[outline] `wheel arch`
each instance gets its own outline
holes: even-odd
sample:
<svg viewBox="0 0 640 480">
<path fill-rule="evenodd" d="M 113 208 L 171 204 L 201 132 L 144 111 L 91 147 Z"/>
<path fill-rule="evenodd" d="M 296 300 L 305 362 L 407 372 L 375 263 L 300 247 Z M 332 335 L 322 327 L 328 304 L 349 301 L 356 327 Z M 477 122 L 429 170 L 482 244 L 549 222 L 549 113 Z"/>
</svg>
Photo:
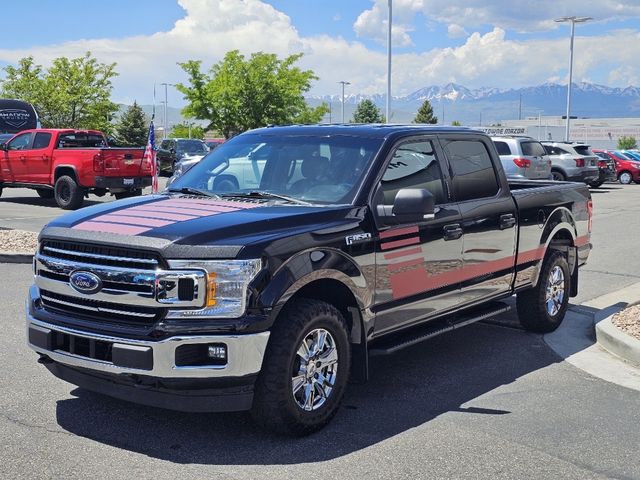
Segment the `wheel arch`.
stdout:
<svg viewBox="0 0 640 480">
<path fill-rule="evenodd" d="M 61 177 L 66 175 L 72 177 L 79 185 L 79 176 L 78 178 L 76 167 L 72 165 L 64 164 L 56 165 L 54 170 L 54 174 L 53 183 L 55 183 Z"/>
</svg>

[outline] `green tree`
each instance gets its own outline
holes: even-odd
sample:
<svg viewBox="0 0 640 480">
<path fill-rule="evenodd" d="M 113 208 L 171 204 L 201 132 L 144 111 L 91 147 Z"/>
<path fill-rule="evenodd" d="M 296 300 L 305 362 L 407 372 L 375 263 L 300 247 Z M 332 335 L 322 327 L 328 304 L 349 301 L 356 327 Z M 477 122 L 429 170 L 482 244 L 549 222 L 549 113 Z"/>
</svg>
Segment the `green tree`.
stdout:
<svg viewBox="0 0 640 480">
<path fill-rule="evenodd" d="M 453 126 L 461 126 L 461 123 L 459 121 L 455 120 L 450 124 Z"/>
<path fill-rule="evenodd" d="M 76 58 L 59 57 L 53 60 L 51 67 L 47 70 L 36 64 L 31 56 L 20 59 L 17 66 L 10 65 L 4 68 L 5 76 L 0 85 L 0 93 L 3 97 L 16 98 L 33 104 L 37 111 L 43 127 L 61 128 L 99 129 L 108 132 L 112 130 L 111 120 L 118 107 L 110 99 L 112 88 L 111 79 L 117 76 L 114 64 L 99 63 L 88 51 L 84 56 Z"/>
<path fill-rule="evenodd" d="M 191 123 L 183 122 L 183 123 L 175 125 L 171 131 L 170 136 L 174 138 L 185 138 L 204 139 L 205 134 L 205 130 L 202 126 Z"/>
<path fill-rule="evenodd" d="M 206 129 L 219 131 L 227 138 L 241 132 L 270 124 L 318 123 L 329 109 L 325 103 L 315 108 L 308 107 L 302 94 L 310 89 L 312 81 L 317 79 L 312 70 L 302 70 L 295 65 L 303 54 L 292 55 L 282 60 L 275 55 L 261 52 L 252 54 L 248 59 L 236 50 L 227 53 L 222 61 L 214 65 L 207 74 L 201 71 L 201 62 L 192 60 L 179 64 L 189 77 L 189 85 L 179 84 L 175 86 L 183 95 L 188 104 L 182 111 L 185 116 L 208 121 Z"/>
<path fill-rule="evenodd" d="M 634 149 L 638 148 L 636 138 L 632 136 L 620 136 L 617 143 L 617 148 L 621 150 Z"/>
<path fill-rule="evenodd" d="M 433 109 L 429 101 L 425 100 L 419 109 L 414 119 L 413 123 L 436 124 L 438 123 L 438 118 L 434 114 Z"/>
<path fill-rule="evenodd" d="M 126 111 L 121 116 L 116 126 L 117 138 L 118 143 L 124 146 L 130 146 L 141 147 L 146 145 L 148 136 L 148 131 L 149 127 L 142 108 L 134 101 L 133 105 L 128 107 Z"/>
<path fill-rule="evenodd" d="M 358 103 L 353 115 L 352 123 L 384 123 L 384 117 L 382 113 L 378 107 L 374 103 L 374 102 L 368 99 L 365 99 Z"/>
</svg>

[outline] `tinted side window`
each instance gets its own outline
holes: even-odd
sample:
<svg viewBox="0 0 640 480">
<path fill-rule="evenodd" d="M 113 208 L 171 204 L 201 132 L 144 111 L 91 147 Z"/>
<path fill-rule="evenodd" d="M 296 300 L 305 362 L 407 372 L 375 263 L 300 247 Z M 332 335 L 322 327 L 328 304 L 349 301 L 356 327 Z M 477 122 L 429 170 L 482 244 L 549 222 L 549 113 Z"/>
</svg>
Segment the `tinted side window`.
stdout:
<svg viewBox="0 0 640 480">
<path fill-rule="evenodd" d="M 512 153 L 507 143 L 503 141 L 494 141 L 497 150 L 499 155 L 511 155 Z"/>
<path fill-rule="evenodd" d="M 8 143 L 8 150 L 23 150 L 28 148 L 30 143 L 32 134 L 31 133 L 27 133 L 18 136 Z"/>
<path fill-rule="evenodd" d="M 546 155 L 546 151 L 539 142 L 532 142 L 526 141 L 528 142 L 522 142 L 521 145 L 523 155 L 528 156 L 541 156 Z"/>
<path fill-rule="evenodd" d="M 383 193 L 383 204 L 392 205 L 398 191 L 404 188 L 419 188 L 428 190 L 434 195 L 436 204 L 442 204 L 447 202 L 443 182 L 442 172 L 434 151 L 432 141 L 407 142 L 397 148 L 381 180 L 381 189 Z"/>
<path fill-rule="evenodd" d="M 453 171 L 453 190 L 457 200 L 460 201 L 493 196 L 498 192 L 499 186 L 491 158 L 484 144 L 480 141 L 462 140 L 455 140 L 445 143 L 444 149 Z"/>
<path fill-rule="evenodd" d="M 51 140 L 52 134 L 50 133 L 40 132 L 36 133 L 32 149 L 43 149 L 48 147 Z"/>
<path fill-rule="evenodd" d="M 569 154 L 569 152 L 559 147 L 547 145 L 544 146 L 544 147 L 548 154 L 553 155 L 558 155 Z"/>
<path fill-rule="evenodd" d="M 575 146 L 574 149 L 579 155 L 589 156 L 593 156 L 594 155 L 593 153 L 588 146 L 584 145 L 586 146 Z"/>
</svg>

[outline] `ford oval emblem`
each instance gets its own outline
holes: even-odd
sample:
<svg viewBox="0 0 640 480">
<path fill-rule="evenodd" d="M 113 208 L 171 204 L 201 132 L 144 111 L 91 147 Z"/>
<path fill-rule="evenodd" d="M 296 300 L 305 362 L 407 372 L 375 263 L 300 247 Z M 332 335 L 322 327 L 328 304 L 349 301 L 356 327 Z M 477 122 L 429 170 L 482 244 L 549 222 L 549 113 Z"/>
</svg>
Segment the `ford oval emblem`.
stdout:
<svg viewBox="0 0 640 480">
<path fill-rule="evenodd" d="M 101 279 L 96 275 L 92 273 L 84 271 L 76 271 L 70 275 L 70 286 L 80 293 L 87 294 L 94 294 L 101 290 L 103 285 Z"/>
</svg>

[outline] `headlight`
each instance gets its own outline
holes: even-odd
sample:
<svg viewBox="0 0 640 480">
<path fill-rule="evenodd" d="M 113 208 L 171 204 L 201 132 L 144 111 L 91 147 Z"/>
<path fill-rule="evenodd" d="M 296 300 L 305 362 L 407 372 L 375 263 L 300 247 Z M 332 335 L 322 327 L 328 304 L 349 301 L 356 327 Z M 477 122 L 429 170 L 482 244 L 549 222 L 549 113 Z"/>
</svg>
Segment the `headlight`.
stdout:
<svg viewBox="0 0 640 480">
<path fill-rule="evenodd" d="M 167 316 L 169 318 L 197 318 L 204 317 L 237 318 L 244 314 L 246 307 L 248 285 L 262 269 L 262 262 L 258 258 L 250 260 L 222 260 L 218 261 L 176 260 L 169 261 L 170 268 L 189 269 L 204 269 L 207 273 L 207 291 L 205 307 L 198 310 L 170 310 Z"/>
</svg>

